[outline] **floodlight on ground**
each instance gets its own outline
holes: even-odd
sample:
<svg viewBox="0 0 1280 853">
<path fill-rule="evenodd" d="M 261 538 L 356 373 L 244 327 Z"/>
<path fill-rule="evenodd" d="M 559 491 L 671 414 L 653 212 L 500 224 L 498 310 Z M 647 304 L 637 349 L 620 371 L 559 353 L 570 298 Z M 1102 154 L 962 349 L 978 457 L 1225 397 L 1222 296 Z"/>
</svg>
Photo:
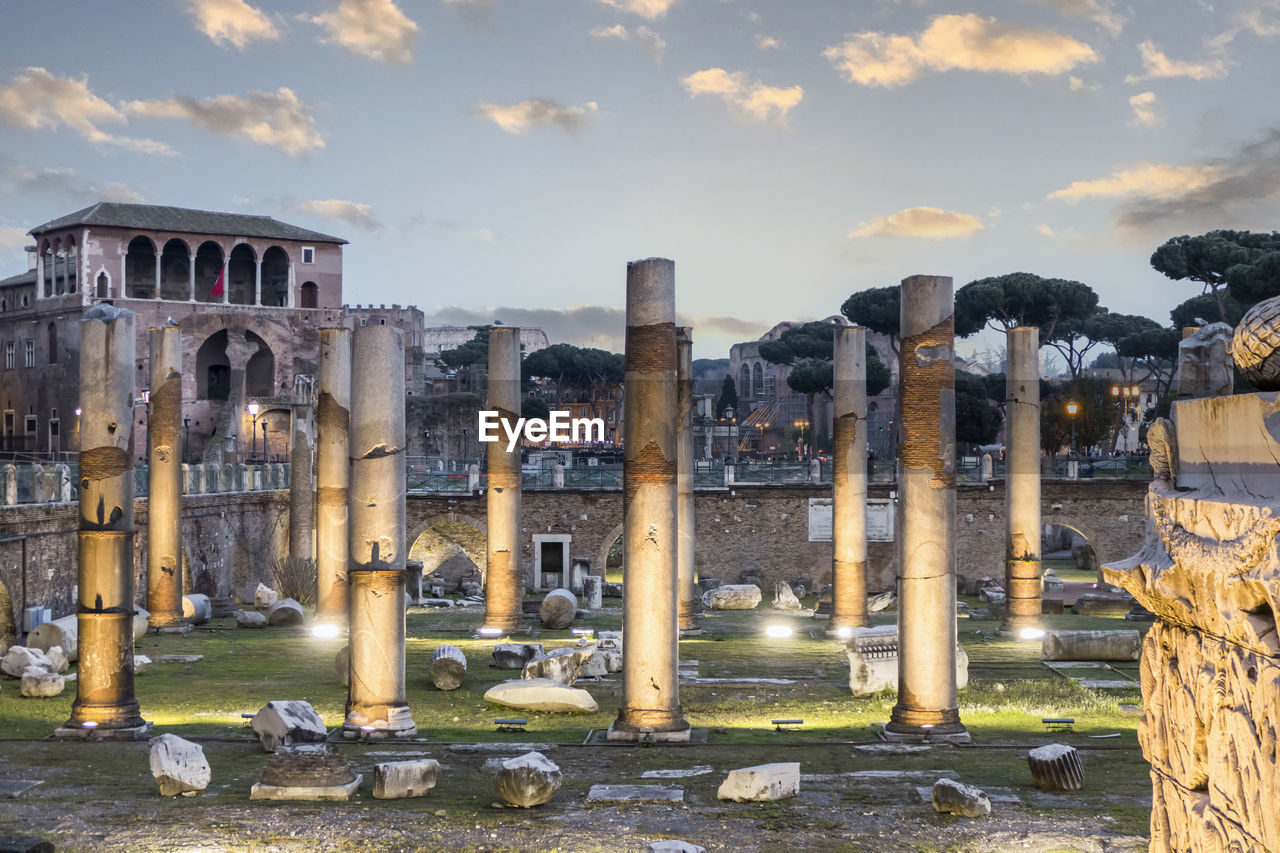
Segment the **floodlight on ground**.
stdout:
<svg viewBox="0 0 1280 853">
<path fill-rule="evenodd" d="M 1039 640 L 1044 638 L 1046 632 L 1042 629 L 1028 627 L 1020 630 L 1019 635 L 1020 639 L 1027 640 Z"/>
<path fill-rule="evenodd" d="M 95 721 L 84 721 L 81 726 L 86 729 L 95 729 L 99 724 Z"/>
<path fill-rule="evenodd" d="M 311 632 L 313 637 L 326 639 L 338 637 L 340 631 L 339 626 L 334 623 L 318 623 L 313 626 Z"/>
<path fill-rule="evenodd" d="M 841 640 L 849 640 L 853 635 L 853 629 L 848 626 L 843 626 L 836 629 L 836 637 Z"/>
<path fill-rule="evenodd" d="M 501 628 L 491 627 L 480 627 L 477 632 L 478 636 L 486 638 L 495 638 L 503 636 L 505 634 L 505 630 Z"/>
<path fill-rule="evenodd" d="M 775 726 L 775 731 L 796 731 L 804 724 L 804 719 L 773 719 L 770 723 Z"/>
<path fill-rule="evenodd" d="M 574 628 L 570 630 L 573 635 L 581 637 L 589 637 L 595 634 L 595 628 Z"/>
<path fill-rule="evenodd" d="M 527 720 L 519 718 L 498 718 L 494 720 L 497 732 L 522 732 L 526 731 Z"/>
<path fill-rule="evenodd" d="M 782 625 L 771 625 L 765 628 L 765 635 L 774 639 L 784 639 L 793 636 L 793 630 L 790 626 Z"/>
</svg>

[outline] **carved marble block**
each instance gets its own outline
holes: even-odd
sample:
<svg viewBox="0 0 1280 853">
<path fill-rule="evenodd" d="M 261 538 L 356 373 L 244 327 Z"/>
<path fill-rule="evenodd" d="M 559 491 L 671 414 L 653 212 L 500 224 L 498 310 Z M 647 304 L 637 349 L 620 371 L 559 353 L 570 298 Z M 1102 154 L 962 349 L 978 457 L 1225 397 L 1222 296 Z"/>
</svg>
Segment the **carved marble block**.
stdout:
<svg viewBox="0 0 1280 853">
<path fill-rule="evenodd" d="M 1160 618 L 1144 639 L 1140 668 L 1145 714 L 1139 725 L 1139 741 L 1153 771 L 1152 851 L 1195 851 L 1280 850 L 1280 758 L 1280 644 L 1274 616 L 1280 599 L 1280 558 L 1274 541 L 1280 529 L 1280 401 L 1275 392 L 1177 401 L 1162 444 L 1163 459 L 1147 498 L 1147 529 L 1143 548 L 1135 557 L 1103 567 L 1106 581 L 1123 587 Z"/>
</svg>

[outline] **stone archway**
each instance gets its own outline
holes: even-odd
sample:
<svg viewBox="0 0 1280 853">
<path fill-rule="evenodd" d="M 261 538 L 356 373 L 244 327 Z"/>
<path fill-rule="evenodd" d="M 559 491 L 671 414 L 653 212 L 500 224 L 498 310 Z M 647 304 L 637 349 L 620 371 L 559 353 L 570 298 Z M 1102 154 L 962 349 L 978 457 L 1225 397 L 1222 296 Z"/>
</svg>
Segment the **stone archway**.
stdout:
<svg viewBox="0 0 1280 853">
<path fill-rule="evenodd" d="M 1087 573 L 1100 584 L 1102 580 L 1101 571 L 1101 560 L 1094 544 L 1089 537 L 1075 526 L 1057 521 L 1050 521 L 1043 524 L 1041 553 L 1042 563 L 1052 562 L 1048 555 L 1057 555 L 1053 559 L 1059 561 L 1070 560 L 1074 565 L 1073 570 L 1078 573 Z"/>
<path fill-rule="evenodd" d="M 465 581 L 476 577 L 483 587 L 487 568 L 487 541 L 485 533 L 467 522 L 453 520 L 439 519 L 430 524 L 415 537 L 408 551 L 408 559 L 423 562 L 422 575 L 424 580 L 434 573 L 444 581 L 447 590 L 451 590 Z"/>
<path fill-rule="evenodd" d="M 608 577 L 608 562 L 610 553 L 613 549 L 615 544 L 621 540 L 625 527 L 623 523 L 619 523 L 604 537 L 597 555 L 596 561 L 592 563 L 593 573 L 603 578 Z"/>
</svg>

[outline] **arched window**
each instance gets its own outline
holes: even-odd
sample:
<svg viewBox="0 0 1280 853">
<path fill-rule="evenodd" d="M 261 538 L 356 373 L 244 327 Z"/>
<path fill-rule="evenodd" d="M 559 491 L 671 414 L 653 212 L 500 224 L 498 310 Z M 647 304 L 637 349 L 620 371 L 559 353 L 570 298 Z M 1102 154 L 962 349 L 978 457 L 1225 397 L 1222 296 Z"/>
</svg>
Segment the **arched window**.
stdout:
<svg viewBox="0 0 1280 853">
<path fill-rule="evenodd" d="M 230 253 L 227 272 L 228 301 L 233 304 L 250 305 L 255 304 L 256 284 L 256 257 L 253 249 L 247 244 L 242 243 L 235 246 Z"/>
<path fill-rule="evenodd" d="M 111 298 L 109 277 L 105 271 L 99 273 L 96 282 L 96 298 L 103 299 Z"/>
<path fill-rule="evenodd" d="M 161 259 L 161 299 L 187 301 L 190 296 L 190 261 L 189 248 L 183 240 L 175 238 L 165 242 Z"/>
<path fill-rule="evenodd" d="M 248 360 L 245 366 L 245 392 L 247 397 L 265 397 L 274 395 L 274 356 L 268 344 L 259 336 L 251 331 L 246 331 L 245 338 L 249 343 L 258 343 L 258 349 Z"/>
<path fill-rule="evenodd" d="M 79 269 L 77 248 L 74 236 L 68 236 L 66 250 L 66 267 L 65 271 L 66 279 L 66 293 L 76 293 L 78 288 L 78 281 Z"/>
<path fill-rule="evenodd" d="M 210 336 L 199 348 L 196 359 L 197 399 L 220 400 L 228 400 L 230 389 L 230 365 L 226 352 L 228 332 L 224 329 Z"/>
<path fill-rule="evenodd" d="M 138 235 L 129 242 L 125 263 L 125 294 L 126 298 L 150 299 L 155 297 L 156 273 L 156 249 L 150 238 Z"/>
<path fill-rule="evenodd" d="M 213 293 L 218 279 L 223 269 L 223 250 L 218 243 L 211 241 L 206 241 L 198 248 L 196 256 L 196 300 L 200 302 L 213 303 L 220 303 L 224 300 L 222 295 Z"/>
<path fill-rule="evenodd" d="M 752 396 L 751 391 L 751 375 L 750 366 L 745 363 L 741 365 L 738 383 L 737 392 L 740 398 L 749 400 Z"/>
<path fill-rule="evenodd" d="M 55 323 L 49 322 L 47 329 L 47 350 L 48 356 L 47 360 L 49 364 L 55 364 L 57 361 L 57 355 L 58 351 L 57 330 Z"/>
<path fill-rule="evenodd" d="M 272 246 L 263 253 L 262 266 L 262 304 L 272 306 L 289 306 L 289 274 L 290 260 L 285 250 L 278 246 Z"/>
<path fill-rule="evenodd" d="M 760 362 L 756 362 L 753 367 L 753 387 L 755 391 L 755 397 L 764 397 L 764 383 L 762 366 Z"/>
<path fill-rule="evenodd" d="M 314 308 L 318 307 L 318 287 L 314 282 L 308 281 L 303 283 L 300 289 L 300 307 L 305 308 Z"/>
</svg>

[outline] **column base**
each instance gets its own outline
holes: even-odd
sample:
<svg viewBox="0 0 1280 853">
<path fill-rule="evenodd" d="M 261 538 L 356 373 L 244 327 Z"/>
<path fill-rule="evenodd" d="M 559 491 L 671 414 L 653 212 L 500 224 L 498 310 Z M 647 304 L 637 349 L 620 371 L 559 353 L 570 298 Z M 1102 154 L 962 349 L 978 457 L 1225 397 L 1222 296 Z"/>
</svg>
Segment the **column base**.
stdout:
<svg viewBox="0 0 1280 853">
<path fill-rule="evenodd" d="M 952 743 L 967 744 L 971 742 L 971 735 L 961 725 L 961 732 L 937 732 L 931 729 L 925 729 L 912 732 L 902 732 L 892 731 L 887 727 L 882 731 L 886 741 L 896 743 Z"/>
<path fill-rule="evenodd" d="M 512 615 L 486 615 L 484 620 L 478 631 L 481 635 L 494 635 L 511 633 L 521 628 L 525 622 L 523 612 Z"/>
<path fill-rule="evenodd" d="M 969 743 L 971 738 L 965 726 L 960 722 L 958 709 L 954 708 L 937 711 L 930 711 L 905 708 L 898 704 L 893 708 L 890 721 L 884 726 L 883 733 L 886 739 L 893 742 L 905 742 L 910 743 L 931 742 Z"/>
<path fill-rule="evenodd" d="M 671 731 L 635 731 L 620 728 L 616 721 L 607 731 L 606 738 L 607 742 L 660 743 L 686 743 L 690 741 L 692 731 L 688 724 L 684 722 L 684 728 Z"/>
<path fill-rule="evenodd" d="M 142 725 L 122 728 L 114 728 L 73 726 L 67 725 L 55 729 L 53 736 L 59 739 L 84 740 L 142 740 L 150 738 L 152 730 L 152 723 L 144 721 Z"/>
<path fill-rule="evenodd" d="M 997 633 L 1001 636 L 1026 640 L 1039 640 L 1043 638 L 1046 628 L 1040 614 L 1033 616 L 1024 616 L 1008 615 L 1002 621 Z"/>
<path fill-rule="evenodd" d="M 376 740 L 413 737 L 417 735 L 417 729 L 407 706 L 387 708 L 386 719 L 372 720 L 362 714 L 355 712 L 348 712 L 342 728 L 342 738 L 357 740 Z"/>
</svg>

